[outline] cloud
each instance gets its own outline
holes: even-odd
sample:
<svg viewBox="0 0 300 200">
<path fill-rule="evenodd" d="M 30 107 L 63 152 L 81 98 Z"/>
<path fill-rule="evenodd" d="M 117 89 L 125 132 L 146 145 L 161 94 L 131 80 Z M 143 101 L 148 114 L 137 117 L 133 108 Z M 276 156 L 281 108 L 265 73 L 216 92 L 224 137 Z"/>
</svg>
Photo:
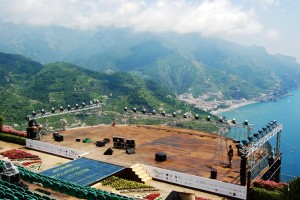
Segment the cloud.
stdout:
<svg viewBox="0 0 300 200">
<path fill-rule="evenodd" d="M 262 30 L 262 26 L 255 18 L 253 10 L 245 10 L 227 0 L 204 0 L 200 1 L 182 0 L 155 0 L 151 1 L 145 0 L 66 0 L 24 0 L 20 1 L 16 0 L 0 0 L 1 11 L 0 18 L 1 22 L 23 23 L 33 25 L 41 25 L 43 26 L 54 25 L 72 28 L 88 29 L 92 29 L 103 26 L 105 27 L 110 26 L 124 28 L 131 28 L 137 31 L 145 31 L 158 32 L 171 31 L 179 33 L 187 33 L 194 32 L 203 34 L 216 36 L 223 35 L 246 34 L 256 33 Z M 269 4 L 274 1 L 268 0 Z"/>
</svg>

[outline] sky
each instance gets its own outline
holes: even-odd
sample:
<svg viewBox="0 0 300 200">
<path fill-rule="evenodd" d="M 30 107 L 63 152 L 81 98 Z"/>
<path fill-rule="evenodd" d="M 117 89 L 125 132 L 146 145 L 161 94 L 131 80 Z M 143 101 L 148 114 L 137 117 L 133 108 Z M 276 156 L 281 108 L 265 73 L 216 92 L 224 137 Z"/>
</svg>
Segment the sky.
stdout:
<svg viewBox="0 0 300 200">
<path fill-rule="evenodd" d="M 198 33 L 204 36 L 211 36 L 220 38 L 246 45 L 251 45 L 264 46 L 269 53 L 274 54 L 278 53 L 295 57 L 300 64 L 300 0 L 0 0 L 0 22 L 5 23 L 27 24 L 37 26 L 49 26 L 53 25 L 77 29 L 93 30 L 102 27 L 130 28 L 139 32 L 174 32 L 182 34 L 187 33 Z"/>
</svg>

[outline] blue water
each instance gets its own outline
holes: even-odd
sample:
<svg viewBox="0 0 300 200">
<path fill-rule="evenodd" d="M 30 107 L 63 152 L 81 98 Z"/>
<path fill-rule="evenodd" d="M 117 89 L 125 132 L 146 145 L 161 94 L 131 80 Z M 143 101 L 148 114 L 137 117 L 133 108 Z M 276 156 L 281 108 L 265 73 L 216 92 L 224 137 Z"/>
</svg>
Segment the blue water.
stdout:
<svg viewBox="0 0 300 200">
<path fill-rule="evenodd" d="M 282 167 L 282 174 L 285 174 L 295 176 L 300 176 L 300 91 L 298 90 L 291 93 L 294 95 L 292 96 L 285 97 L 275 102 L 262 102 L 253 104 L 238 108 L 232 111 L 220 113 L 219 115 L 224 116 L 228 119 L 235 118 L 238 122 L 242 123 L 244 120 L 248 120 L 249 124 L 254 124 L 253 132 L 260 130 L 268 124 L 272 120 L 276 120 L 278 123 L 283 124 L 283 130 L 281 136 L 281 151 L 283 152 Z M 271 143 L 275 146 L 276 135 Z"/>
</svg>

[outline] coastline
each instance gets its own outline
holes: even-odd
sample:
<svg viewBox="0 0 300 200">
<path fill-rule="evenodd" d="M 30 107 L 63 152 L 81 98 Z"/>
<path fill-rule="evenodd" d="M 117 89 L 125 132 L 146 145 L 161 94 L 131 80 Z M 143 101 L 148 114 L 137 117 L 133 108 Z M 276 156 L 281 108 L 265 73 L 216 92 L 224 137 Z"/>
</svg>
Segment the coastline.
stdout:
<svg viewBox="0 0 300 200">
<path fill-rule="evenodd" d="M 233 104 L 231 105 L 227 108 L 214 110 L 210 112 L 210 113 L 214 115 L 218 115 L 224 112 L 231 111 L 237 108 L 252 104 L 258 103 L 258 101 L 252 100 L 246 100 L 246 101 L 239 103 Z"/>
</svg>

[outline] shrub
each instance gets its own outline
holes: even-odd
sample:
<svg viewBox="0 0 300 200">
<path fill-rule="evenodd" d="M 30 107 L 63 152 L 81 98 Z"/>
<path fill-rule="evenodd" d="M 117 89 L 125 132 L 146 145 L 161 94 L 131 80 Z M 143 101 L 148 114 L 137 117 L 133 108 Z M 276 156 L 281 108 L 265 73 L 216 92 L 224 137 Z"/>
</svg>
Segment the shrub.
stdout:
<svg viewBox="0 0 300 200">
<path fill-rule="evenodd" d="M 288 198 L 280 192 L 278 191 L 270 191 L 266 189 L 261 188 L 253 187 L 250 194 L 251 198 L 250 199 L 268 200 L 285 200 Z"/>
<path fill-rule="evenodd" d="M 0 133 L 0 140 L 8 142 L 22 145 L 26 145 L 26 138 L 18 136 L 8 134 Z"/>
</svg>

